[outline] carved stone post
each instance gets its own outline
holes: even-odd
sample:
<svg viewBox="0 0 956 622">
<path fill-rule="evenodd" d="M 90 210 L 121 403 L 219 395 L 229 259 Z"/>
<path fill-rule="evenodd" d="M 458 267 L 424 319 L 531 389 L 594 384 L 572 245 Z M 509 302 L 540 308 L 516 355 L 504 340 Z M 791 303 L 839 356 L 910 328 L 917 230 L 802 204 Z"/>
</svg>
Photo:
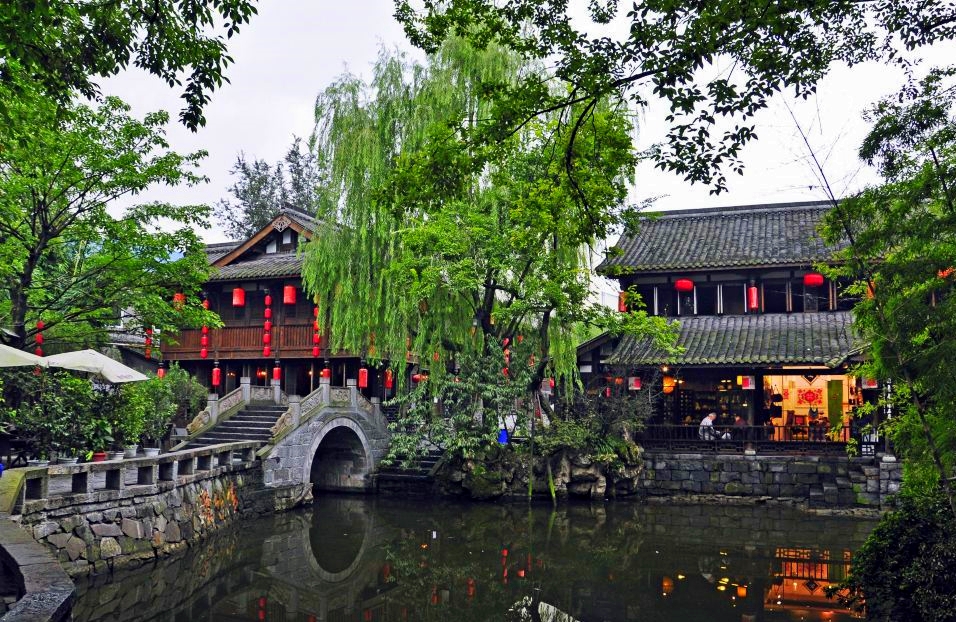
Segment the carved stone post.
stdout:
<svg viewBox="0 0 956 622">
<path fill-rule="evenodd" d="M 240 385 L 243 403 L 248 405 L 251 401 L 251 377 L 240 377 Z"/>
<path fill-rule="evenodd" d="M 209 411 L 210 417 L 210 423 L 213 423 L 217 421 L 219 414 L 219 398 L 218 394 L 214 393 L 209 393 L 207 399 L 207 407 Z"/>
<path fill-rule="evenodd" d="M 273 391 L 273 395 L 274 403 L 277 405 L 281 404 L 281 393 L 280 380 L 271 379 L 271 384 Z"/>
<path fill-rule="evenodd" d="M 297 428 L 300 424 L 301 420 L 301 396 L 295 395 L 290 395 L 288 398 L 289 407 L 292 417 L 291 425 L 293 429 Z"/>
<path fill-rule="evenodd" d="M 358 397 L 357 379 L 347 379 L 346 383 L 349 393 L 350 404 L 353 408 L 358 406 Z"/>
<path fill-rule="evenodd" d="M 331 379 L 329 378 L 320 378 L 321 403 L 325 405 L 331 405 L 331 385 L 330 387 Z"/>
<path fill-rule="evenodd" d="M 381 398 L 376 396 L 371 398 L 371 402 L 373 409 L 373 414 L 378 417 L 382 416 L 381 407 Z"/>
</svg>

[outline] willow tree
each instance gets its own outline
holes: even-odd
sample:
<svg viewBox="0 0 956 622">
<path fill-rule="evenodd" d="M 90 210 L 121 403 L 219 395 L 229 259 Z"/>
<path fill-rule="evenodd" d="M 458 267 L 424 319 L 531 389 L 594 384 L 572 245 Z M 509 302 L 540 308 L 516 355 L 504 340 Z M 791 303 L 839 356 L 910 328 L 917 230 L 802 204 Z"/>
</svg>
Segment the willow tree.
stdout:
<svg viewBox="0 0 956 622">
<path fill-rule="evenodd" d="M 573 117 L 587 120 L 573 125 L 564 113 L 533 120 L 509 136 L 479 148 L 471 137 L 489 125 L 493 92 L 538 69 L 495 47 L 477 50 L 452 39 L 423 64 L 409 62 L 402 54 L 381 53 L 370 84 L 346 74 L 318 97 L 313 145 L 327 181 L 318 217 L 323 223 L 308 246 L 303 274 L 306 284 L 327 314 L 332 348 L 353 351 L 404 372 L 407 361 L 428 372 L 429 382 L 419 384 L 417 395 L 429 393 L 456 404 L 454 414 L 471 419 L 477 409 L 496 401 L 502 407 L 519 395 L 535 394 L 545 377 L 556 377 L 572 386 L 575 376 L 575 349 L 582 326 L 664 335 L 664 323 L 639 311 L 621 315 L 593 303 L 590 261 L 592 244 L 608 236 L 632 210 L 626 204 L 627 189 L 636 163 L 631 140 L 632 124 L 622 102 L 606 99 Z M 482 433 L 497 427 L 497 418 L 490 418 Z"/>
</svg>

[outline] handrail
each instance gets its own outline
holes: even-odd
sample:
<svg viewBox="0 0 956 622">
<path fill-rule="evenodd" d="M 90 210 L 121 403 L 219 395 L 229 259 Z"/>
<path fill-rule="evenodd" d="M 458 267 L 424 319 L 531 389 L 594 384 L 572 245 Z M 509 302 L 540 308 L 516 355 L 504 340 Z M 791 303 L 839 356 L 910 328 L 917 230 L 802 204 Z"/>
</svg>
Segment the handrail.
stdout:
<svg viewBox="0 0 956 622">
<path fill-rule="evenodd" d="M 646 448 L 682 449 L 721 452 L 731 452 L 752 449 L 767 453 L 833 453 L 845 451 L 846 444 L 853 437 L 851 426 L 829 427 L 825 425 L 812 425 L 704 426 L 695 423 L 687 425 L 663 425 L 657 424 L 645 425 L 643 430 L 635 434 L 635 440 Z M 861 454 L 872 455 L 872 447 L 861 441 Z"/>
</svg>

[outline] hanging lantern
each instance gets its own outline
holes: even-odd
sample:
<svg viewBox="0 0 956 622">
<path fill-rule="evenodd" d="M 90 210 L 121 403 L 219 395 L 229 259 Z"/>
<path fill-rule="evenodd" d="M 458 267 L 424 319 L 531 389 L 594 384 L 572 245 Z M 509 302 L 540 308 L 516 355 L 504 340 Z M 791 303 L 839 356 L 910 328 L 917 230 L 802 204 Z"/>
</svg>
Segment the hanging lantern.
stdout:
<svg viewBox="0 0 956 622">
<path fill-rule="evenodd" d="M 209 338 L 207 334 L 203 334 L 201 337 L 200 341 L 200 345 L 204 347 L 205 347 L 209 345 Z"/>
<path fill-rule="evenodd" d="M 504 367 L 502 370 L 503 376 L 508 377 L 509 375 L 508 367 Z"/>
<path fill-rule="evenodd" d="M 42 333 L 37 333 L 35 337 L 35 341 L 37 345 L 42 345 L 44 341 L 44 337 L 43 337 Z"/>
<path fill-rule="evenodd" d="M 319 325 L 318 321 L 314 321 L 313 324 L 313 330 L 318 331 L 319 329 Z"/>
<path fill-rule="evenodd" d="M 510 339 L 506 337 L 505 337 L 502 342 L 502 346 L 505 348 L 509 345 L 510 341 Z"/>
<path fill-rule="evenodd" d="M 552 377 L 551 376 L 548 380 L 548 382 L 549 388 L 554 389 L 556 384 L 555 379 Z"/>
<path fill-rule="evenodd" d="M 748 309 L 752 311 L 758 310 L 759 306 L 759 302 L 758 289 L 756 285 L 752 285 L 747 288 Z"/>
<path fill-rule="evenodd" d="M 357 383 L 359 388 L 367 388 L 368 384 L 368 368 L 363 367 L 358 370 L 358 381 Z"/>
<path fill-rule="evenodd" d="M 220 386 L 221 380 L 221 371 L 219 367 L 215 366 L 212 371 L 211 384 L 214 388 Z"/>
<path fill-rule="evenodd" d="M 203 325 L 201 329 L 201 333 L 204 335 L 208 334 L 209 330 L 208 326 L 207 325 Z"/>
<path fill-rule="evenodd" d="M 166 371 L 161 362 L 156 373 L 157 373 L 157 377 L 161 379 L 165 377 L 166 373 Z"/>
<path fill-rule="evenodd" d="M 317 304 L 314 308 L 313 316 L 317 318 L 319 314 L 319 308 Z"/>
<path fill-rule="evenodd" d="M 313 346 L 312 351 L 312 356 L 315 357 L 319 356 L 320 350 L 319 346 Z"/>
<path fill-rule="evenodd" d="M 619 386 L 623 385 L 624 381 L 623 377 L 615 377 L 614 380 L 614 384 Z"/>
<path fill-rule="evenodd" d="M 953 266 L 948 268 L 939 270 L 936 275 L 941 279 L 946 279 L 954 274 L 956 271 Z"/>
<path fill-rule="evenodd" d="M 686 293 L 692 291 L 694 287 L 694 284 L 692 280 L 684 278 L 680 279 L 677 279 L 674 283 L 675 290 L 682 293 Z"/>
<path fill-rule="evenodd" d="M 208 356 L 208 350 L 205 346 L 200 349 L 200 357 L 205 360 Z"/>
<path fill-rule="evenodd" d="M 147 346 L 144 351 L 144 355 L 146 358 L 150 358 L 151 356 L 151 348 Z"/>
<path fill-rule="evenodd" d="M 264 345 L 267 345 L 271 343 L 271 333 L 267 332 L 265 332 L 262 337 L 262 341 Z"/>
<path fill-rule="evenodd" d="M 148 346 L 152 345 L 152 338 L 148 336 L 146 336 L 144 340 L 144 345 Z"/>
<path fill-rule="evenodd" d="M 747 597 L 748 589 L 746 585 L 738 585 L 736 589 L 736 593 L 737 597 L 743 599 Z"/>
<path fill-rule="evenodd" d="M 642 381 L 641 377 L 628 377 L 628 389 L 632 391 L 640 390 L 642 385 Z"/>
<path fill-rule="evenodd" d="M 272 315 L 272 310 L 270 307 L 266 307 L 264 311 L 264 318 L 269 319 L 271 319 Z"/>
<path fill-rule="evenodd" d="M 174 293 L 173 300 L 173 304 L 176 309 L 181 309 L 185 302 L 185 294 L 181 293 Z"/>
<path fill-rule="evenodd" d="M 394 385 L 394 378 L 393 373 L 391 369 L 388 369 L 385 371 L 384 384 L 386 390 L 391 390 Z"/>
<path fill-rule="evenodd" d="M 264 305 L 268 307 L 272 305 L 272 299 L 271 295 L 267 293 L 264 298 Z"/>
<path fill-rule="evenodd" d="M 867 281 L 866 292 L 867 299 L 873 299 L 875 296 L 875 285 L 873 281 Z"/>
<path fill-rule="evenodd" d="M 817 287 L 822 286 L 824 282 L 824 278 L 822 274 L 816 273 L 808 273 L 803 276 L 803 282 L 806 287 Z"/>
<path fill-rule="evenodd" d="M 325 378 L 327 379 L 331 377 L 331 369 L 327 367 L 326 367 L 321 370 L 320 376 L 321 378 Z"/>
<path fill-rule="evenodd" d="M 611 396 L 611 388 L 609 387 L 605 387 L 604 391 L 604 395 L 607 399 L 608 398 Z"/>
<path fill-rule="evenodd" d="M 207 297 L 202 301 L 202 305 L 205 310 L 208 310 L 210 306 L 210 303 Z"/>
<path fill-rule="evenodd" d="M 675 377 L 671 376 L 663 376 L 663 393 L 668 395 L 674 392 L 676 385 L 676 381 Z"/>
<path fill-rule="evenodd" d="M 267 319 L 264 323 L 263 327 L 265 331 L 271 331 L 273 325 L 271 321 Z"/>
<path fill-rule="evenodd" d="M 437 351 L 433 353 L 433 360 L 434 362 L 438 362 L 440 359 L 440 355 Z"/>
<path fill-rule="evenodd" d="M 283 303 L 287 305 L 296 305 L 296 286 L 286 285 L 283 289 Z"/>
<path fill-rule="evenodd" d="M 234 288 L 232 294 L 232 306 L 237 307 L 245 307 L 245 293 L 244 289 L 240 288 Z"/>
<path fill-rule="evenodd" d="M 281 368 L 278 364 L 273 367 L 272 374 L 273 381 L 274 380 L 279 381 L 281 378 Z"/>
<path fill-rule="evenodd" d="M 411 380 L 416 383 L 420 383 L 423 379 L 423 375 L 419 373 L 416 373 L 411 376 Z"/>
<path fill-rule="evenodd" d="M 41 347 L 37 347 L 34 352 L 36 356 L 43 356 L 43 350 Z"/>
<path fill-rule="evenodd" d="M 42 330 L 45 328 L 45 324 L 43 320 L 41 319 L 36 321 L 36 326 L 37 330 Z"/>
<path fill-rule="evenodd" d="M 627 304 L 627 292 L 621 290 L 618 297 L 618 312 L 624 313 L 628 311 Z"/>
<path fill-rule="evenodd" d="M 271 355 L 271 348 L 268 344 L 263 347 L 262 353 L 263 357 L 270 357 Z"/>
</svg>

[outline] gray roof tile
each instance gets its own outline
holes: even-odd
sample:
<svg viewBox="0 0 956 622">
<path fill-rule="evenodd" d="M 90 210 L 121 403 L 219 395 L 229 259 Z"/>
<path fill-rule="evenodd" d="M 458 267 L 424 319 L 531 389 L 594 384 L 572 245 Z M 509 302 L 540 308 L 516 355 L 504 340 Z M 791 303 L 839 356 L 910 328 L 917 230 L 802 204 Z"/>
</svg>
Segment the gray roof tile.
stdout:
<svg viewBox="0 0 956 622">
<path fill-rule="evenodd" d="M 295 253 L 277 253 L 264 255 L 253 260 L 237 262 L 220 268 L 210 277 L 210 281 L 226 281 L 261 278 L 297 276 L 301 274 L 302 258 Z"/>
<path fill-rule="evenodd" d="M 818 230 L 822 217 L 830 208 L 829 203 L 803 202 L 666 212 L 644 218 L 636 235 L 623 234 L 617 245 L 621 255 L 607 258 L 597 269 L 601 272 L 612 272 L 616 268 L 627 268 L 629 272 L 649 272 L 667 270 L 684 270 L 782 265 L 806 265 L 829 259 L 837 248 L 827 246 L 819 236 Z"/>
<path fill-rule="evenodd" d="M 851 331 L 852 318 L 850 312 L 824 312 L 818 313 L 774 314 L 687 317 L 679 319 L 680 327 L 678 345 L 685 349 L 683 355 L 671 359 L 652 346 L 651 340 L 623 336 L 608 360 L 609 364 L 645 365 L 675 364 L 682 365 L 738 365 L 793 364 L 838 365 L 860 350 L 861 344 Z"/>
</svg>

